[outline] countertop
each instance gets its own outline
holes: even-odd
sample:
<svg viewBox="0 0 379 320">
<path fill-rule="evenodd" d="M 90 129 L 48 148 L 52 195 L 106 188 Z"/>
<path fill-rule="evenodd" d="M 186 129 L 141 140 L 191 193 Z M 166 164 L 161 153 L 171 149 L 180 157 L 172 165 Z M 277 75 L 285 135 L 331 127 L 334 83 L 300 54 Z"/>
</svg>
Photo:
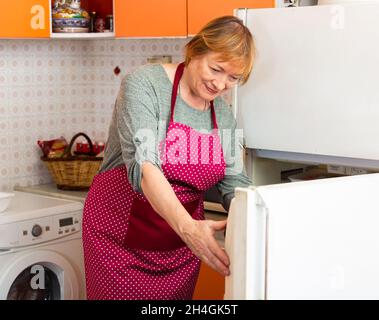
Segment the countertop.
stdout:
<svg viewBox="0 0 379 320">
<path fill-rule="evenodd" d="M 16 191 L 20 191 L 27 192 L 59 198 L 69 200 L 84 202 L 87 195 L 87 191 L 75 191 L 61 190 L 57 188 L 55 184 L 40 184 L 42 185 L 38 185 L 22 187 L 19 186 L 14 188 Z"/>
<path fill-rule="evenodd" d="M 39 185 L 21 187 L 20 186 L 13 188 L 17 191 L 27 192 L 59 198 L 64 199 L 82 202 L 84 203 L 85 199 L 87 195 L 87 191 L 75 191 L 61 190 L 57 188 L 55 184 L 43 184 Z M 210 220 L 223 220 L 227 218 L 226 213 L 215 211 L 206 210 L 209 208 L 213 208 L 214 204 L 205 202 L 204 205 L 206 209 L 204 213 L 206 218 Z M 220 245 L 224 248 L 224 232 L 216 232 L 215 236 Z"/>
</svg>

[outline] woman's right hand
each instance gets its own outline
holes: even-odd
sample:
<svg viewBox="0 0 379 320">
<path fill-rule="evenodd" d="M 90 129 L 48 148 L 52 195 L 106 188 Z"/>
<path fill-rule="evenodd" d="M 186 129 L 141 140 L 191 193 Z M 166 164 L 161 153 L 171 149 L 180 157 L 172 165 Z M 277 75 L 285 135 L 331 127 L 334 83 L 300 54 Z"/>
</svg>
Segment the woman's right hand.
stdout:
<svg viewBox="0 0 379 320">
<path fill-rule="evenodd" d="M 215 232 L 218 231 L 225 230 L 227 220 L 220 221 L 206 220 L 199 220 L 189 219 L 180 228 L 180 235 L 182 239 L 196 256 L 201 260 L 226 277 L 230 274 L 229 267 L 229 259 L 224 249 L 219 246 L 214 236 Z"/>
</svg>

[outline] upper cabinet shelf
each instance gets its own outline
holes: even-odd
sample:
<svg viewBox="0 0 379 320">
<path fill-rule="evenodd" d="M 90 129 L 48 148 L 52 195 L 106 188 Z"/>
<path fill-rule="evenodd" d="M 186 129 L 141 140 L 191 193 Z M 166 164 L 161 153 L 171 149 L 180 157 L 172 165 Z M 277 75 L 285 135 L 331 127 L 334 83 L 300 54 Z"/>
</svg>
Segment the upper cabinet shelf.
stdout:
<svg viewBox="0 0 379 320">
<path fill-rule="evenodd" d="M 234 8 L 254 8 L 275 7 L 275 0 L 151 0 L 147 1 L 137 0 L 80 0 L 80 7 L 90 14 L 94 12 L 105 20 L 107 16 L 112 16 L 112 30 L 108 32 L 87 32 L 83 33 L 57 32 L 52 22 L 52 6 L 53 0 L 0 0 L 0 4 L 3 14 L 0 20 L 0 38 L 43 38 L 76 39 L 129 38 L 152 38 L 185 37 L 195 35 L 205 23 L 218 16 L 227 15 L 233 15 Z"/>
<path fill-rule="evenodd" d="M 111 32 L 106 32 L 108 33 L 53 33 L 51 34 L 51 38 L 58 39 L 104 39 L 115 38 L 115 33 Z"/>
<path fill-rule="evenodd" d="M 54 38 L 69 39 L 114 38 L 114 11 L 113 0 L 53 0 L 51 1 L 59 6 L 52 8 L 52 30 L 51 37 Z"/>
</svg>

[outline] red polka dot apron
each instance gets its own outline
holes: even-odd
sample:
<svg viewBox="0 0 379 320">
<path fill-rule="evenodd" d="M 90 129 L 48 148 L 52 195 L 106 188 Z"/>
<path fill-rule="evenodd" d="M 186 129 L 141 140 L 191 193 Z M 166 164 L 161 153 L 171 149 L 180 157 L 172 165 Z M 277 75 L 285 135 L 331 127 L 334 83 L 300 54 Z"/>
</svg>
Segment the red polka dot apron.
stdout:
<svg viewBox="0 0 379 320">
<path fill-rule="evenodd" d="M 200 266 L 199 260 L 165 221 L 153 209 L 143 194 L 134 191 L 128 180 L 126 167 L 122 166 L 101 173 L 95 176 L 87 197 L 83 213 L 83 242 L 85 262 L 87 299 L 135 299 L 142 300 L 151 299 L 156 300 L 191 299 L 195 288 Z M 213 101 L 211 103 L 211 111 L 213 126 L 212 132 L 208 134 L 201 133 L 188 126 L 174 121 L 174 112 L 179 82 L 184 70 L 184 64 L 180 63 L 176 71 L 172 93 L 170 121 L 164 141 L 160 145 L 160 156 L 163 172 L 180 201 L 194 219 L 204 220 L 203 193 L 224 178 L 225 170 L 225 163 L 219 137 Z"/>
</svg>

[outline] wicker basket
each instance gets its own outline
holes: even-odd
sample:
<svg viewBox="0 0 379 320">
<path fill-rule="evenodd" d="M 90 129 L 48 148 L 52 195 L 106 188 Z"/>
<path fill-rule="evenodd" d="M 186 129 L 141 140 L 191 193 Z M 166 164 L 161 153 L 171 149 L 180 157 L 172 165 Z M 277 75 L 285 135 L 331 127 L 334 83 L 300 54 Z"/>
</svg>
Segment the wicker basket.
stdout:
<svg viewBox="0 0 379 320">
<path fill-rule="evenodd" d="M 92 142 L 86 134 L 82 133 L 76 133 L 71 140 L 69 145 L 61 158 L 49 158 L 42 155 L 41 159 L 46 165 L 56 184 L 58 189 L 69 190 L 88 190 L 91 185 L 93 178 L 97 174 L 103 159 L 102 157 L 96 157 L 93 148 Z M 88 142 L 90 149 L 90 153 L 87 155 L 72 155 L 71 150 L 75 140 L 80 136 L 83 136 Z"/>
</svg>

